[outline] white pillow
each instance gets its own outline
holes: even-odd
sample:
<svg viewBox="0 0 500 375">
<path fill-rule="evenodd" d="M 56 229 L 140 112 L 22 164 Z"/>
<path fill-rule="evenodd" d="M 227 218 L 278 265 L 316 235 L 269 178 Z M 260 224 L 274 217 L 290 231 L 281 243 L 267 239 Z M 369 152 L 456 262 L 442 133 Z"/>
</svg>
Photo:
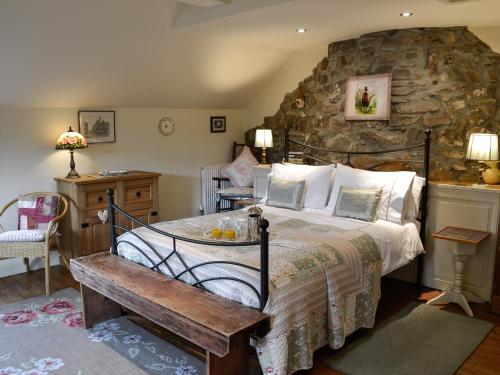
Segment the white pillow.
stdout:
<svg viewBox="0 0 500 375">
<path fill-rule="evenodd" d="M 325 208 L 331 187 L 331 183 L 335 170 L 335 165 L 319 166 L 301 165 L 286 163 L 285 164 L 275 163 L 272 167 L 271 177 L 278 179 L 292 181 L 298 181 L 305 180 L 304 208 L 323 209 Z"/>
<path fill-rule="evenodd" d="M 425 179 L 419 176 L 415 176 L 412 183 L 411 190 L 411 194 L 408 194 L 405 204 L 405 215 L 404 217 L 406 221 L 414 222 L 417 218 L 420 206 L 420 202 L 422 190 L 425 185 Z"/>
<path fill-rule="evenodd" d="M 400 224 L 403 222 L 403 217 L 405 198 L 410 191 L 410 187 L 414 178 L 417 173 L 404 171 L 398 172 L 379 172 L 362 170 L 349 167 L 341 164 L 337 164 L 336 173 L 332 190 L 327 207 L 329 211 L 333 213 L 341 186 L 345 186 L 350 188 L 367 189 L 382 188 L 382 196 L 378 212 L 378 218 Z"/>
<path fill-rule="evenodd" d="M 249 147 L 244 146 L 243 150 L 237 158 L 231 163 L 221 168 L 221 175 L 230 179 L 232 185 L 236 187 L 243 187 L 252 186 L 253 182 L 253 167 L 259 164 L 257 160 L 253 155 Z"/>
</svg>

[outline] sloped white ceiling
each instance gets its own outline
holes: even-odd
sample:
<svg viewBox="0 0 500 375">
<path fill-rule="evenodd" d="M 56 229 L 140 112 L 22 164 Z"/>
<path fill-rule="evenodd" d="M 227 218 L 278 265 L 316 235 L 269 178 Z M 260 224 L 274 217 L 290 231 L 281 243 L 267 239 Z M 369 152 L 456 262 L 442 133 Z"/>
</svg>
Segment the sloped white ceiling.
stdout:
<svg viewBox="0 0 500 375">
<path fill-rule="evenodd" d="M 326 49 L 328 42 L 384 29 L 420 26 L 446 26 L 469 25 L 485 35 L 491 45 L 498 47 L 500 24 L 499 0 L 481 0 L 450 5 L 438 0 L 355 0 L 233 0 L 228 3 L 211 7 L 203 7 L 187 4 L 198 0 L 179 2 L 162 0 L 0 0 L 0 106 L 97 107 L 125 106 L 140 107 L 162 106 L 192 108 L 242 108 L 259 93 L 266 83 L 284 64 L 287 59 L 301 51 L 321 45 Z M 411 9 L 416 15 L 405 20 L 398 15 L 403 9 Z M 309 28 L 308 34 L 300 35 L 294 31 L 299 25 Z"/>
</svg>

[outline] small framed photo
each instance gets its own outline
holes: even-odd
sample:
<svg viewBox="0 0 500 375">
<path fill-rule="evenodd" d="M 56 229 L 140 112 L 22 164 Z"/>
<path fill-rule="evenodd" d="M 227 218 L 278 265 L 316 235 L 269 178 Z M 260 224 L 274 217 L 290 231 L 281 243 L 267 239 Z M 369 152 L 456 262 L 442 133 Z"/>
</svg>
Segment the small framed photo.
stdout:
<svg viewBox="0 0 500 375">
<path fill-rule="evenodd" d="M 226 132 L 226 117 L 224 116 L 212 116 L 210 119 L 210 129 L 211 133 L 217 133 Z"/>
<path fill-rule="evenodd" d="M 383 74 L 366 76 L 350 77 L 346 86 L 346 94 L 344 115 L 346 120 L 390 120 L 391 96 L 391 88 L 392 74 Z"/>
<path fill-rule="evenodd" d="M 79 131 L 87 140 L 89 144 L 100 143 L 111 143 L 115 142 L 115 111 L 78 111 L 78 117 Z"/>
</svg>

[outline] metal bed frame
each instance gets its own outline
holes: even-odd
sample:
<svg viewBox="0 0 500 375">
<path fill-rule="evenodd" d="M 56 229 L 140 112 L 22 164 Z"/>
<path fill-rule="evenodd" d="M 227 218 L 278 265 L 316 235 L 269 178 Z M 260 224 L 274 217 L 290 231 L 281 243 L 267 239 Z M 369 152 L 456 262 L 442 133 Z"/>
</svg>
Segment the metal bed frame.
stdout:
<svg viewBox="0 0 500 375">
<path fill-rule="evenodd" d="M 259 310 L 263 311 L 267 302 L 269 293 L 268 287 L 269 279 L 269 234 L 267 230 L 269 223 L 266 219 L 262 219 L 260 223 L 260 239 L 255 241 L 234 242 L 216 241 L 207 241 L 179 236 L 171 233 L 166 232 L 145 223 L 132 216 L 114 204 L 114 193 L 113 189 L 108 189 L 108 207 L 110 228 L 111 250 L 111 254 L 118 255 L 118 248 L 120 244 L 126 244 L 132 247 L 143 255 L 151 264 L 150 269 L 155 271 L 160 272 L 160 266 L 164 265 L 169 272 L 172 279 L 179 280 L 184 274 L 189 274 L 195 281 L 192 286 L 207 290 L 203 284 L 207 282 L 221 280 L 228 280 L 240 283 L 250 288 L 255 294 L 259 301 Z M 180 241 L 209 246 L 231 247 L 254 246 L 260 245 L 260 268 L 253 267 L 241 263 L 229 261 L 210 261 L 188 266 L 181 254 L 177 249 L 177 241 Z M 247 281 L 234 277 L 226 277 L 224 276 L 201 279 L 193 271 L 207 265 L 222 264 L 245 268 L 260 273 L 260 291 Z M 129 219 L 133 223 L 137 224 L 161 235 L 171 238 L 173 242 L 173 248 L 167 256 L 163 258 L 152 245 L 142 238 L 132 230 L 116 224 L 116 216 L 118 214 Z M 117 230 L 121 230 L 125 233 L 129 233 L 136 238 L 152 251 L 158 259 L 158 261 L 153 260 L 138 245 L 126 240 L 118 240 Z M 181 272 L 177 273 L 172 269 L 168 263 L 169 258 L 177 258 L 184 268 Z"/>
<path fill-rule="evenodd" d="M 390 161 L 386 161 L 375 164 L 368 168 L 369 171 L 394 162 L 402 162 L 411 164 L 416 163 L 423 164 L 423 178 L 426 180 L 421 192 L 420 215 L 420 230 L 419 235 L 423 244 L 425 244 L 426 228 L 428 204 L 428 189 L 430 162 L 431 129 L 425 130 L 424 142 L 409 146 L 387 150 L 367 151 L 343 151 L 328 149 L 307 144 L 290 139 L 289 128 L 285 128 L 284 153 L 284 161 L 288 163 L 290 150 L 290 143 L 302 147 L 306 150 L 310 150 L 318 152 L 341 155 L 347 158 L 346 165 L 354 167 L 351 161 L 352 156 L 363 155 L 373 155 L 388 154 L 418 149 L 423 149 L 423 160 L 399 159 Z M 417 259 L 417 271 L 416 284 L 418 288 L 422 288 L 422 279 L 424 255 L 420 254 Z M 330 163 L 319 158 L 303 152 L 302 157 L 308 159 L 312 160 L 320 164 L 328 164 Z"/>
<path fill-rule="evenodd" d="M 115 205 L 113 189 L 108 189 L 108 205 L 111 245 L 111 254 L 118 255 L 119 244 L 126 244 L 134 248 L 146 258 L 150 264 L 149 268 L 160 273 L 160 266 L 164 265 L 170 274 L 171 278 L 178 280 L 184 275 L 190 275 L 194 281 L 192 286 L 207 290 L 203 283 L 221 280 L 229 280 L 246 286 L 254 292 L 259 301 L 259 310 L 263 311 L 267 302 L 269 294 L 269 235 L 268 231 L 269 223 L 266 219 L 262 219 L 260 225 L 260 239 L 255 241 L 236 242 L 214 241 L 208 241 L 184 237 L 163 231 L 139 220 Z M 260 268 L 249 266 L 245 264 L 229 261 L 210 261 L 188 266 L 182 255 L 177 249 L 177 241 L 192 243 L 207 246 L 234 246 L 238 247 L 247 246 L 260 246 Z M 430 150 L 430 130 L 426 130 L 424 143 L 414 145 L 396 149 L 375 151 L 345 151 L 331 150 L 302 143 L 290 139 L 288 127 L 285 131 L 284 162 L 288 161 L 290 143 L 315 151 L 347 156 L 347 165 L 352 166 L 351 157 L 358 155 L 369 155 L 400 152 L 419 148 L 423 148 L 424 154 L 424 161 L 408 160 L 398 160 L 399 162 L 418 163 L 423 163 L 423 172 L 425 180 L 425 186 L 423 187 L 420 211 L 420 238 L 424 244 L 425 238 L 425 230 L 427 214 L 428 185 Z M 205 266 L 216 264 L 247 268 L 260 274 L 260 291 L 247 281 L 234 277 L 224 276 L 201 279 L 196 275 L 195 270 Z M 162 257 L 154 247 L 132 230 L 116 223 L 116 218 L 118 214 L 134 223 L 173 240 L 173 248 L 166 257 Z M 147 247 L 156 256 L 157 260 L 152 259 L 137 245 L 127 240 L 118 240 L 117 230 L 131 234 Z M 423 258 L 421 254 L 418 258 L 418 267 L 416 284 L 421 287 L 423 264 Z M 176 258 L 182 265 L 184 269 L 177 273 L 171 268 L 167 261 Z M 305 154 L 302 156 L 323 164 L 327 163 L 311 155 Z M 379 163 L 368 169 L 373 169 L 387 163 Z"/>
</svg>

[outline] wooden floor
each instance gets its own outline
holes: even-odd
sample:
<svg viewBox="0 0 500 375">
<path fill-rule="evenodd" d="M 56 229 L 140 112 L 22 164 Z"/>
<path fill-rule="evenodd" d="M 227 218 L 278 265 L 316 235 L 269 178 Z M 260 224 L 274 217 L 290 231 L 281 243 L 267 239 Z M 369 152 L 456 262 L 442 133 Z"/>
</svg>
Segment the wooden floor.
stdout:
<svg viewBox="0 0 500 375">
<path fill-rule="evenodd" d="M 500 374 L 500 316 L 489 312 L 489 305 L 483 304 L 471 304 L 476 318 L 491 321 L 496 325 L 482 343 L 457 372 L 458 375 L 491 375 Z M 384 279 L 382 285 L 382 298 L 379 305 L 377 315 L 377 323 L 382 322 L 410 302 L 415 301 L 424 302 L 438 295 L 438 291 L 428 289 L 418 293 L 414 286 L 394 280 Z M 12 303 L 32 297 L 45 294 L 44 285 L 43 270 L 32 271 L 29 275 L 22 274 L 0 279 L 0 305 Z M 70 287 L 79 288 L 66 269 L 60 266 L 56 266 L 51 269 L 52 290 L 54 291 Z M 315 365 L 313 369 L 296 373 L 302 375 L 339 375 L 340 373 L 332 370 L 322 364 L 322 360 L 332 354 L 332 349 L 326 348 L 317 352 L 315 356 Z M 462 309 L 454 304 L 441 307 L 448 311 L 463 314 Z M 349 336 L 348 341 L 356 339 L 356 334 Z M 151 327 L 157 334 L 162 332 Z"/>
</svg>

